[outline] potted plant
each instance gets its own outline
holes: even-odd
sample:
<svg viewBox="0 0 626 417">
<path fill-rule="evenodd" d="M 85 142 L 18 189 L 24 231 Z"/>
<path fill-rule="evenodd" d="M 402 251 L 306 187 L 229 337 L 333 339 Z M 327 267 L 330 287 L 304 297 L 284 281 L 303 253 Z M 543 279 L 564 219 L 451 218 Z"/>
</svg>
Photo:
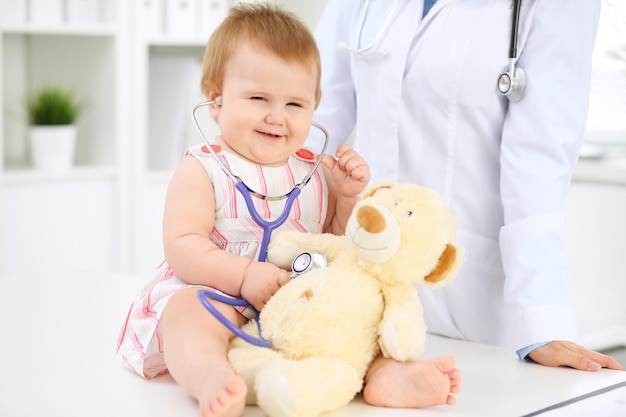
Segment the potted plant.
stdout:
<svg viewBox="0 0 626 417">
<path fill-rule="evenodd" d="M 40 169 L 69 170 L 73 163 L 77 128 L 75 124 L 84 107 L 84 103 L 75 99 L 72 92 L 59 86 L 47 86 L 35 91 L 29 98 L 27 105 L 30 126 L 29 130 L 32 162 L 34 167 Z"/>
</svg>

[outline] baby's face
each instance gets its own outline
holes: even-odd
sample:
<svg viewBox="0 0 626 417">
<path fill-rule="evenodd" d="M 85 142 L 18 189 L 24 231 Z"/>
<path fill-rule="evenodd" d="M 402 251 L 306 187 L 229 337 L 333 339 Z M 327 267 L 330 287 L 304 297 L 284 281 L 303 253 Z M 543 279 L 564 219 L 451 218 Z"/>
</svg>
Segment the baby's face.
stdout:
<svg viewBox="0 0 626 417">
<path fill-rule="evenodd" d="M 213 115 L 217 118 L 221 133 L 221 141 L 223 146 L 242 157 L 255 163 L 271 166 L 283 165 L 286 159 L 303 145 L 310 130 L 315 106 L 316 81 L 318 76 L 315 66 L 285 61 L 269 51 L 244 41 L 225 64 L 221 95 L 223 104 L 217 107 Z"/>
</svg>

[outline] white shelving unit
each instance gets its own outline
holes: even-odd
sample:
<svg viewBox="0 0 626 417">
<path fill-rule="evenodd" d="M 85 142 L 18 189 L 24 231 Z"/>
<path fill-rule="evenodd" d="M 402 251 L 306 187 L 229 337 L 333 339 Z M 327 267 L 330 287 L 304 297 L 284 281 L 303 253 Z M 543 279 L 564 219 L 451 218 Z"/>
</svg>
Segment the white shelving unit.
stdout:
<svg viewBox="0 0 626 417">
<path fill-rule="evenodd" d="M 62 14 L 67 17 L 61 22 L 30 21 L 29 16 L 34 15 L 33 4 L 22 1 L 0 1 L 0 97 L 3 109 L 0 115 L 0 273 L 14 276 L 66 269 L 78 270 L 99 268 L 114 269 L 122 268 L 129 249 L 121 238 L 127 226 L 129 176 L 128 171 L 128 151 L 124 149 L 128 134 L 128 116 L 127 93 L 129 84 L 127 66 L 128 16 L 125 0 L 108 0 L 94 1 L 96 17 L 93 21 L 68 19 L 68 9 Z M 88 107 L 79 121 L 74 168 L 68 172 L 37 171 L 31 168 L 29 146 L 27 136 L 28 124 L 25 106 L 28 95 L 35 89 L 46 85 L 59 85 L 71 89 L 76 96 L 87 101 Z M 76 3 L 69 0 L 61 5 Z"/>
</svg>

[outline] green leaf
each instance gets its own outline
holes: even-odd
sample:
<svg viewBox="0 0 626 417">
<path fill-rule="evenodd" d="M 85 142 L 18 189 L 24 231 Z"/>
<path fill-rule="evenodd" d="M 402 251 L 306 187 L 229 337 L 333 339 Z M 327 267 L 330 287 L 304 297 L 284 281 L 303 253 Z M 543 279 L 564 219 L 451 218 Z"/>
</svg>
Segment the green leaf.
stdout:
<svg viewBox="0 0 626 417">
<path fill-rule="evenodd" d="M 27 105 L 29 118 L 29 122 L 33 125 L 64 125 L 73 124 L 82 112 L 85 106 L 85 102 L 77 101 L 71 91 L 62 88 L 58 86 L 47 86 L 35 92 L 29 97 Z"/>
</svg>

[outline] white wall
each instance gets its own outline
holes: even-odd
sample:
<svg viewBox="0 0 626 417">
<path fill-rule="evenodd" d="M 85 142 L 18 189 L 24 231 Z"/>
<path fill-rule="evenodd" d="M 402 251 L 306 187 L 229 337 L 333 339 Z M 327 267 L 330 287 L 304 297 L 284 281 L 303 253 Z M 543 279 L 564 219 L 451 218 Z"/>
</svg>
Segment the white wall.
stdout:
<svg viewBox="0 0 626 417">
<path fill-rule="evenodd" d="M 275 3 L 279 4 L 290 10 L 300 17 L 307 25 L 313 31 L 317 22 L 322 12 L 327 0 L 275 0 Z"/>
<path fill-rule="evenodd" d="M 598 349 L 626 345 L 626 304 L 624 300 L 626 293 L 626 208 L 626 169 L 622 169 L 625 181 L 621 184 L 605 184 L 581 181 L 574 183 L 568 197 L 566 231 L 566 259 L 568 263 L 575 295 L 577 316 L 582 340 L 585 345 Z"/>
</svg>

